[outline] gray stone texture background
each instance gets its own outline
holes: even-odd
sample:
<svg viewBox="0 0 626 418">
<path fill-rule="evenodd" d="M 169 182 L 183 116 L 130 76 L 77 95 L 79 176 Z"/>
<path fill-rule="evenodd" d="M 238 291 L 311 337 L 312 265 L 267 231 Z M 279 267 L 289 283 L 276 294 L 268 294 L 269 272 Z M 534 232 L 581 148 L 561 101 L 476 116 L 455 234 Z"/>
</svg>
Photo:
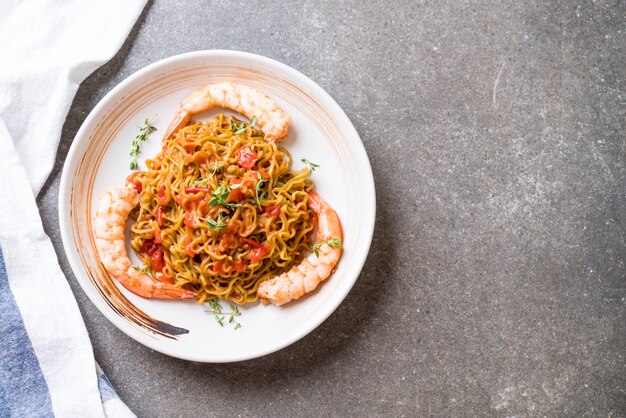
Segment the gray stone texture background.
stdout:
<svg viewBox="0 0 626 418">
<path fill-rule="evenodd" d="M 168 416 L 582 416 L 617 417 L 626 415 L 626 246 L 625 242 L 626 200 L 626 3 L 622 1 L 337 1 L 159 1 L 150 1 L 120 52 L 85 81 L 78 92 L 66 122 L 54 172 L 37 200 L 47 229 L 80 307 L 93 343 L 94 354 L 126 403 L 141 417 Z M 310 77 L 334 97 L 354 123 L 368 151 L 377 187 L 377 221 L 369 258 L 355 286 L 338 310 L 314 332 L 286 349 L 256 360 L 224 365 L 199 364 L 171 358 L 139 345 L 108 322 L 81 291 L 64 255 L 58 227 L 57 200 L 61 167 L 78 128 L 96 103 L 119 82 L 146 65 L 175 54 L 202 49 L 233 49 L 256 53 L 281 61 Z"/>
</svg>

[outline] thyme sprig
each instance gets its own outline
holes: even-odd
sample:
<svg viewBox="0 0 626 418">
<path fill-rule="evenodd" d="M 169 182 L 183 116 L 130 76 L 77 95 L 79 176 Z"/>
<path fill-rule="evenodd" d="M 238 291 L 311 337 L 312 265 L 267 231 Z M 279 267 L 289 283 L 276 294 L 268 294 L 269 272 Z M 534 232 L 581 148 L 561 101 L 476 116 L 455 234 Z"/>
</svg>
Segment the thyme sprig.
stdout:
<svg viewBox="0 0 626 418">
<path fill-rule="evenodd" d="M 206 222 L 211 229 L 216 230 L 222 229 L 228 226 L 227 218 L 223 217 L 221 213 L 219 213 L 217 218 L 216 220 L 209 218 L 204 218 L 200 217 L 199 219 Z"/>
<path fill-rule="evenodd" d="M 301 162 L 308 164 L 311 170 L 311 171 L 315 171 L 317 167 L 318 168 L 321 166 L 318 164 L 316 164 L 310 161 L 305 158 L 301 158 Z"/>
<path fill-rule="evenodd" d="M 261 192 L 261 190 L 264 185 L 268 180 L 264 179 L 262 175 L 259 173 L 257 173 L 258 179 L 259 180 L 255 188 L 255 201 L 260 210 L 262 209 L 261 206 L 261 201 L 265 198 L 266 194 L 265 192 Z"/>
<path fill-rule="evenodd" d="M 234 330 L 241 328 L 241 324 L 235 320 L 235 317 L 241 315 L 241 313 L 236 305 L 229 303 L 230 311 L 224 312 L 218 298 L 212 298 L 207 301 L 211 309 L 206 311 L 207 312 L 213 314 L 217 323 L 222 327 L 224 327 L 224 321 L 227 316 L 231 316 L 229 317 L 228 324 L 234 324 Z"/>
<path fill-rule="evenodd" d="M 230 122 L 231 131 L 235 134 L 239 134 L 245 131 L 248 127 L 252 127 L 255 123 L 257 118 L 254 115 L 252 119 L 251 119 L 249 124 L 247 124 L 243 121 L 238 124 L 232 118 Z"/>
<path fill-rule="evenodd" d="M 225 201 L 228 197 L 230 193 L 231 189 L 235 189 L 241 186 L 241 184 L 234 184 L 230 186 L 224 183 L 218 187 L 212 194 L 212 198 L 209 202 L 209 205 L 212 206 L 221 205 L 229 209 L 233 209 L 242 205 L 238 204 L 230 203 Z"/>
<path fill-rule="evenodd" d="M 140 128 L 139 134 L 133 139 L 132 144 L 132 148 L 130 154 L 129 154 L 132 158 L 130 165 L 130 170 L 136 170 L 138 167 L 137 161 L 137 157 L 140 153 L 140 144 L 146 141 L 147 137 L 153 132 L 158 129 L 152 125 L 158 114 L 155 114 L 152 119 L 146 118 L 144 122 L 144 126 Z"/>
<path fill-rule="evenodd" d="M 225 167 L 225 164 L 216 164 L 208 169 L 210 170 L 212 175 L 214 176 L 221 170 Z M 198 179 L 192 184 L 192 187 L 199 187 L 204 183 L 205 186 L 208 187 L 208 179 L 203 177 Z"/>
<path fill-rule="evenodd" d="M 326 241 L 320 242 L 316 242 L 313 246 L 313 251 L 316 256 L 319 257 L 319 248 L 323 245 L 327 245 L 334 248 L 338 248 L 338 249 L 342 248 L 341 244 L 341 240 L 337 238 L 333 238 L 333 239 Z"/>
</svg>

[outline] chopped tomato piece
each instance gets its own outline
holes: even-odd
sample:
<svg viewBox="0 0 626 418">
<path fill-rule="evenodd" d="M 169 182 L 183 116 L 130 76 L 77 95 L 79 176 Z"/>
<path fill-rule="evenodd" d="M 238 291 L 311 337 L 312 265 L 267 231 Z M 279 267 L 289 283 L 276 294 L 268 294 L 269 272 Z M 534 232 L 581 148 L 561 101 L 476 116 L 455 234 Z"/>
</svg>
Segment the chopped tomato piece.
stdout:
<svg viewBox="0 0 626 418">
<path fill-rule="evenodd" d="M 224 269 L 223 268 L 223 262 L 222 260 L 218 260 L 213 263 L 213 271 L 217 274 L 224 274 L 226 273 Z"/>
<path fill-rule="evenodd" d="M 153 240 L 149 240 L 145 242 L 144 247 L 146 251 L 150 257 L 152 262 L 152 269 L 158 272 L 162 271 L 165 264 L 163 256 L 163 251 L 159 246 L 155 244 Z"/>
<path fill-rule="evenodd" d="M 205 193 L 209 191 L 209 189 L 208 188 L 194 187 L 189 187 L 185 188 L 185 193 L 198 193 L 203 192 Z"/>
<path fill-rule="evenodd" d="M 161 205 L 165 203 L 166 203 L 166 196 L 165 192 L 166 190 L 165 186 L 161 186 L 158 191 L 157 194 L 157 202 Z"/>
<path fill-rule="evenodd" d="M 185 253 L 191 257 L 195 256 L 195 252 L 193 248 L 193 238 L 189 236 L 186 236 L 184 241 L 185 245 Z"/>
<path fill-rule="evenodd" d="M 230 189 L 229 198 L 229 200 L 235 202 L 239 202 L 241 201 L 246 197 L 241 189 L 241 185 L 243 185 L 243 183 L 242 179 L 236 178 L 231 178 L 230 182 L 229 182 L 231 186 L 234 185 L 240 185 L 240 187 Z"/>
<path fill-rule="evenodd" d="M 241 262 L 234 263 L 233 266 L 234 270 L 237 272 L 242 272 L 246 270 L 248 263 L 245 261 L 239 261 Z"/>
<path fill-rule="evenodd" d="M 259 243 L 251 239 L 246 238 L 242 239 L 247 243 L 251 245 L 251 246 L 255 248 L 259 248 L 263 246 Z"/>
<path fill-rule="evenodd" d="M 238 247 L 239 243 L 238 239 L 234 234 L 230 233 L 224 233 L 221 238 L 219 245 L 219 247 L 222 252 L 226 252 L 230 249 L 234 249 Z"/>
<path fill-rule="evenodd" d="M 239 189 L 231 189 L 229 196 L 230 200 L 234 202 L 241 202 L 245 197 L 244 193 L 238 188 Z"/>
<path fill-rule="evenodd" d="M 279 206 L 268 206 L 266 207 L 265 208 L 265 214 L 269 216 L 275 217 L 276 216 L 280 213 L 281 207 Z"/>
<path fill-rule="evenodd" d="M 245 147 L 238 151 L 238 164 L 242 167 L 247 169 L 251 169 L 258 160 L 259 159 L 256 153 L 249 147 Z"/>
<path fill-rule="evenodd" d="M 164 216 L 162 207 L 160 205 L 157 209 L 156 217 L 158 226 L 161 227 L 163 224 L 163 216 Z"/>
<path fill-rule="evenodd" d="M 185 216 L 184 223 L 187 227 L 194 228 L 195 224 L 195 215 L 193 211 L 187 211 Z"/>
<path fill-rule="evenodd" d="M 159 252 L 154 254 L 151 258 L 152 258 L 152 266 L 155 271 L 159 271 L 160 273 L 164 267 L 163 251 L 160 251 Z"/>
<path fill-rule="evenodd" d="M 250 257 L 250 258 L 253 263 L 256 262 L 262 258 L 268 253 L 270 249 L 269 246 L 263 246 L 263 245 L 258 248 L 256 248 L 251 252 Z"/>
<path fill-rule="evenodd" d="M 157 227 L 155 230 L 154 235 L 154 243 L 157 244 L 162 243 L 162 239 L 161 232 L 160 228 Z"/>
</svg>

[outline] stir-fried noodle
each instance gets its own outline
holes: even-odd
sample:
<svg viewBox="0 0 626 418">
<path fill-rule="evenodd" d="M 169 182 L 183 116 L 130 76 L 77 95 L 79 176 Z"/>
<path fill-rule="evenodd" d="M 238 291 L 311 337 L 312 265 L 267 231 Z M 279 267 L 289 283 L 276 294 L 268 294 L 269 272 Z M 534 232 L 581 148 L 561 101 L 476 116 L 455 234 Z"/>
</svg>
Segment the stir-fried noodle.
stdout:
<svg viewBox="0 0 626 418">
<path fill-rule="evenodd" d="M 311 233 L 315 226 L 315 215 L 307 206 L 308 192 L 313 188 L 308 169 L 294 171 L 290 169 L 290 155 L 285 149 L 265 140 L 262 132 L 233 118 L 221 115 L 208 122 L 189 124 L 164 143 L 161 153 L 146 162 L 147 170 L 134 174 L 131 180 L 141 192 L 139 205 L 130 216 L 137 221 L 131 228 L 132 245 L 156 279 L 197 292 L 199 303 L 216 296 L 240 304 L 257 300 L 257 289 L 260 283 L 285 271 L 299 263 L 311 248 Z"/>
</svg>

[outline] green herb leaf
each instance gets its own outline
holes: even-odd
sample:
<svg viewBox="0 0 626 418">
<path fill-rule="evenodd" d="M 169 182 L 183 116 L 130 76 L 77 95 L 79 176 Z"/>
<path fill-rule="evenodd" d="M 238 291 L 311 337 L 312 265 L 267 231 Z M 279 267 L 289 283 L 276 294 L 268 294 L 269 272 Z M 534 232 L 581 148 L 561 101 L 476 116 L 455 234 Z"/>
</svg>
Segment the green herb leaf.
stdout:
<svg viewBox="0 0 626 418">
<path fill-rule="evenodd" d="M 209 299 L 208 302 L 211 308 L 221 313 L 222 309 L 221 304 L 220 304 L 218 299 L 216 298 L 211 298 L 213 299 Z"/>
<path fill-rule="evenodd" d="M 130 165 L 130 169 L 134 170 L 138 168 L 138 165 L 136 160 L 138 155 L 140 154 L 140 144 L 146 141 L 148 136 L 153 132 L 158 129 L 151 124 L 157 116 L 156 113 L 151 120 L 147 118 L 145 119 L 143 127 L 139 127 L 140 130 L 138 135 L 134 138 L 132 142 L 132 146 L 130 154 L 129 154 L 132 158 Z"/>
<path fill-rule="evenodd" d="M 213 314 L 217 323 L 222 327 L 224 327 L 224 321 L 227 316 L 229 317 L 228 324 L 234 324 L 234 330 L 241 328 L 241 324 L 235 320 L 234 316 L 239 316 L 242 314 L 239 310 L 234 304 L 230 303 L 229 306 L 232 310 L 228 312 L 224 312 L 222 307 L 218 298 L 214 298 L 207 300 L 207 302 L 211 308 L 211 309 L 206 312 Z"/>
<path fill-rule="evenodd" d="M 206 222 L 211 229 L 216 230 L 222 229 L 226 227 L 228 225 L 227 218 L 222 217 L 221 212 L 218 216 L 217 220 L 214 220 L 210 218 L 202 218 L 200 217 L 199 219 Z"/>
<path fill-rule="evenodd" d="M 224 183 L 218 187 L 212 194 L 212 198 L 209 202 L 209 206 L 214 206 L 221 205 L 229 209 L 232 209 L 242 205 L 233 203 L 229 203 L 225 201 L 228 197 L 230 193 L 231 187 Z"/>
<path fill-rule="evenodd" d="M 302 162 L 309 165 L 310 169 L 313 171 L 314 171 L 321 166 L 320 165 L 313 163 L 309 161 L 305 158 L 302 158 L 301 161 Z"/>
<path fill-rule="evenodd" d="M 255 124 L 257 117 L 255 116 L 254 115 L 249 124 L 247 124 L 243 121 L 238 124 L 232 119 L 231 119 L 230 123 L 230 127 L 231 131 L 235 134 L 239 134 L 243 132 L 248 128 Z"/>
<path fill-rule="evenodd" d="M 342 241 L 336 238 L 332 239 L 327 241 L 320 242 L 316 242 L 313 246 L 313 251 L 316 256 L 319 257 L 319 248 L 323 245 L 327 245 L 334 248 L 338 248 L 338 249 L 342 248 L 341 242 Z"/>
<path fill-rule="evenodd" d="M 234 134 L 238 134 L 244 131 L 246 129 L 244 128 L 245 122 L 235 123 L 231 118 L 231 130 L 232 130 Z"/>
<path fill-rule="evenodd" d="M 269 180 L 265 180 L 261 174 L 257 172 L 258 182 L 255 188 L 255 202 L 259 208 L 261 210 L 262 210 L 261 205 L 261 201 L 265 198 L 266 194 L 265 192 L 261 192 L 261 190 L 264 185 Z"/>
</svg>

